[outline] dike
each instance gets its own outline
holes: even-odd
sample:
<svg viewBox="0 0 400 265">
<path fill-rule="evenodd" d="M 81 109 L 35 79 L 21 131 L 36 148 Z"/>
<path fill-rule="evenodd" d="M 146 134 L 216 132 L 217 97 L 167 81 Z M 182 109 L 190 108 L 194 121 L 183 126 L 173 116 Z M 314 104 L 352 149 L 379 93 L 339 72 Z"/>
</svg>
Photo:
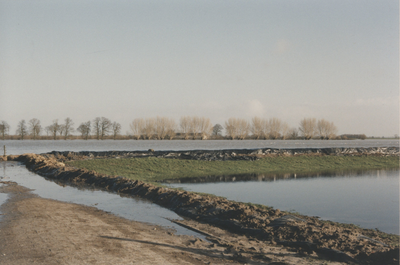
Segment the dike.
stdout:
<svg viewBox="0 0 400 265">
<path fill-rule="evenodd" d="M 92 152 L 88 151 L 76 152 L 62 151 L 64 152 L 55 151 L 41 155 L 48 157 L 53 156 L 60 160 L 92 159 L 97 158 L 117 157 L 121 158 L 140 157 L 153 157 L 170 158 L 213 161 L 220 160 L 224 161 L 229 160 L 256 160 L 268 156 L 293 156 L 306 155 L 321 156 L 325 155 L 344 156 L 400 156 L 400 147 L 373 147 L 369 148 L 310 148 L 288 149 L 276 149 L 272 148 L 252 149 L 238 149 L 216 150 L 201 150 L 179 151 L 155 151 L 151 149 L 147 151 L 114 151 Z"/>
<path fill-rule="evenodd" d="M 27 154 L 16 156 L 8 156 L 6 160 L 11 160 L 23 162 L 29 170 L 54 181 L 75 186 L 90 187 L 147 199 L 159 205 L 172 210 L 182 216 L 220 227 L 232 232 L 253 237 L 271 244 L 279 244 L 296 249 L 301 253 L 311 253 L 315 252 L 331 260 L 345 262 L 351 264 L 399 264 L 399 248 L 391 246 L 384 233 L 378 231 L 323 221 L 313 217 L 291 215 L 280 210 L 267 207 L 259 207 L 231 201 L 221 198 L 207 195 L 203 195 L 161 187 L 139 181 L 134 181 L 118 176 L 109 176 L 86 170 L 66 166 L 62 161 L 73 156 L 83 158 L 90 155 L 83 152 L 78 153 L 66 152 L 55 152 L 43 155 Z M 96 152 L 97 157 L 108 156 L 121 156 L 122 152 Z M 158 152 L 141 152 L 149 155 Z M 184 153 L 196 153 L 200 151 L 180 152 Z M 209 151 L 216 154 L 222 151 Z M 128 152 L 132 154 L 139 154 L 140 152 Z M 235 154 L 242 154 L 236 150 Z M 244 152 L 256 152 L 248 150 Z M 171 153 L 166 150 L 165 154 Z M 94 156 L 94 152 L 89 152 Z"/>
</svg>

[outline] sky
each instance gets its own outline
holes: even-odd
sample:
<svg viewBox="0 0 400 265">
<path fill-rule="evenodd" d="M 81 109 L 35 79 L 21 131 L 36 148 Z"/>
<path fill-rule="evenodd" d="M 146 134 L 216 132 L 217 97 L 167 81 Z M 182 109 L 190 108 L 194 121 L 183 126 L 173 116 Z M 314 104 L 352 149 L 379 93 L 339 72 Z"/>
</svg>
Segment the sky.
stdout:
<svg viewBox="0 0 400 265">
<path fill-rule="evenodd" d="M 10 133 L 14 134 L 19 120 L 39 119 L 44 128 L 57 118 L 61 123 L 69 116 L 77 127 L 82 123 L 102 116 L 121 123 L 124 135 L 129 129 L 129 124 L 136 118 L 163 116 L 176 119 L 177 124 L 181 116 L 202 116 L 222 125 L 230 117 L 250 119 L 256 116 L 269 119 L 275 117 L 297 128 L 302 118 L 324 119 L 333 122 L 338 128 L 338 134 L 365 134 L 369 136 L 393 136 L 399 133 L 399 0 L 323 0 L 201 0 L 140 1 L 128 0 L 70 0 L 66 1 L 42 0 L 0 0 L 0 120 L 5 120 L 10 126 Z"/>
</svg>

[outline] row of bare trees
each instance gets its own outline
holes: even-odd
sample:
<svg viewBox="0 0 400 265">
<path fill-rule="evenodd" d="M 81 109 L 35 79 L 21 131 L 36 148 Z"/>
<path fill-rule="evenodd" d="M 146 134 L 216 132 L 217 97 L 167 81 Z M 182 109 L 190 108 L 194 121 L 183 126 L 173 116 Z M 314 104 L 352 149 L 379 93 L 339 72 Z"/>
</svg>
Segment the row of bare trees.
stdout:
<svg viewBox="0 0 400 265">
<path fill-rule="evenodd" d="M 195 117 L 185 116 L 180 118 L 180 125 L 181 133 L 183 134 L 184 138 L 184 139 L 188 139 L 192 136 L 195 140 L 199 135 L 202 140 L 208 139 L 212 133 L 213 129 L 212 123 L 211 122 L 209 118 L 201 117 L 193 116 Z"/>
<path fill-rule="evenodd" d="M 173 139 L 176 134 L 176 124 L 174 120 L 166 117 L 157 117 L 155 118 L 144 118 L 146 119 L 140 118 L 134 119 L 130 125 L 130 134 L 136 139 L 147 139 L 149 140 L 155 138 L 162 140 L 167 138 L 168 139 Z"/>
<path fill-rule="evenodd" d="M 104 117 L 96 117 L 93 121 L 89 121 L 81 123 L 77 130 L 81 135 L 82 139 L 88 140 L 91 135 L 92 135 L 98 140 L 102 140 L 107 136 L 111 134 L 114 140 L 121 134 L 121 124 L 117 122 L 113 122 L 109 119 Z"/>
<path fill-rule="evenodd" d="M 299 128 L 290 128 L 288 124 L 277 118 L 264 119 L 259 117 L 253 117 L 250 124 L 246 119 L 229 118 L 225 123 L 226 135 L 232 139 L 244 139 L 248 137 L 250 132 L 255 139 L 295 139 L 299 137 L 299 132 L 303 138 L 308 140 L 317 137 L 321 139 L 336 139 L 337 129 L 333 122 L 326 121 L 325 119 L 316 120 L 315 118 L 305 118 L 300 121 Z"/>
<path fill-rule="evenodd" d="M 58 119 L 54 120 L 53 120 L 52 124 L 46 127 L 45 128 L 45 132 L 49 135 L 55 140 L 57 139 L 57 136 L 59 136 L 66 140 L 67 139 L 71 136 L 71 134 L 75 131 L 73 127 L 74 124 L 71 118 L 66 118 L 64 124 L 59 124 Z M 33 119 L 31 120 L 35 120 L 37 119 Z M 36 139 L 35 136 L 34 139 Z"/>
<path fill-rule="evenodd" d="M 250 130 L 253 136 L 257 139 L 263 138 L 266 139 L 297 139 L 299 135 L 303 138 L 307 140 L 317 137 L 321 139 L 335 139 L 338 131 L 336 127 L 333 122 L 326 121 L 325 119 L 321 119 L 317 121 L 315 118 L 305 118 L 301 120 L 298 129 L 293 127 L 291 129 L 286 122 L 284 122 L 277 118 L 272 118 L 268 120 L 257 117 L 253 117 L 251 124 L 247 124 L 245 121 L 241 121 L 241 126 L 248 129 L 241 129 L 244 131 Z M 244 139 L 243 135 L 243 132 L 241 136 L 243 140 Z"/>
<path fill-rule="evenodd" d="M 253 117 L 250 122 L 245 119 L 235 118 L 229 118 L 225 123 L 225 128 L 219 124 L 213 126 L 209 118 L 194 116 L 185 116 L 181 117 L 178 124 L 171 118 L 158 116 L 154 118 L 138 118 L 133 120 L 130 125 L 130 130 L 127 134 L 135 139 L 174 139 L 179 133 L 178 138 L 189 139 L 209 139 L 211 135 L 222 137 L 222 130 L 225 129 L 226 138 L 233 139 L 297 139 L 299 136 L 305 139 L 311 139 L 317 137 L 321 139 L 335 139 L 337 132 L 337 128 L 333 123 L 323 119 L 317 120 L 314 118 L 305 118 L 300 121 L 298 128 L 291 127 L 285 122 L 277 118 L 272 118 L 268 119 L 257 117 Z M 121 125 L 104 117 L 98 117 L 93 120 L 81 123 L 76 131 L 80 133 L 82 139 L 89 139 L 92 135 L 96 139 L 100 140 L 110 135 L 115 139 L 121 134 Z M 51 124 L 43 129 L 53 139 L 68 139 L 75 130 L 73 126 L 74 124 L 70 118 L 66 118 L 61 125 L 56 118 Z M 22 120 L 18 123 L 16 133 L 22 140 L 26 135 L 30 135 L 33 139 L 37 139 L 41 134 L 43 130 L 39 120 L 34 118 L 28 121 Z M 0 121 L 0 134 L 3 139 L 9 133 L 10 127 L 5 121 Z"/>
<path fill-rule="evenodd" d="M 338 130 L 336 126 L 335 126 L 333 122 L 326 121 L 325 119 L 321 119 L 317 121 L 315 118 L 304 118 L 304 119 L 300 121 L 300 124 L 299 129 L 304 138 L 308 140 L 314 138 L 314 137 L 318 137 L 321 139 L 332 139 L 336 138 L 336 135 Z"/>
<path fill-rule="evenodd" d="M 171 139 L 175 138 L 177 130 L 182 135 L 184 139 L 196 139 L 200 137 L 202 139 L 208 139 L 212 133 L 213 129 L 212 123 L 209 118 L 199 117 L 195 116 L 191 117 L 189 116 L 185 116 L 180 118 L 179 128 L 176 123 L 173 119 L 165 117 L 147 118 L 138 118 L 132 121 L 130 125 L 130 134 L 136 139 L 157 139 L 161 140 L 166 139 Z"/>
<path fill-rule="evenodd" d="M 74 123 L 71 118 L 66 118 L 63 123 L 59 123 L 58 119 L 53 120 L 52 124 L 43 128 L 39 119 L 34 118 L 26 122 L 24 119 L 17 123 L 16 135 L 22 140 L 28 135 L 35 140 L 44 132 L 46 132 L 47 136 L 55 140 L 61 138 L 66 139 L 70 138 L 75 131 L 74 127 Z M 76 130 L 80 133 L 83 139 L 87 139 L 91 136 L 91 132 L 93 132 L 95 137 L 99 140 L 108 135 L 112 135 L 114 139 L 121 133 L 121 125 L 104 117 L 97 117 L 92 122 L 90 121 L 82 123 Z M 0 134 L 3 140 L 9 133 L 10 127 L 6 121 L 0 121 Z"/>
<path fill-rule="evenodd" d="M 258 117 L 253 117 L 250 123 L 244 119 L 231 118 L 226 121 L 225 124 L 226 135 L 232 139 L 243 139 L 248 138 L 250 134 L 256 139 L 279 139 L 296 138 L 298 137 L 298 133 L 296 128 L 290 128 L 288 124 L 284 122 L 277 118 L 266 119 Z"/>
<path fill-rule="evenodd" d="M 321 119 L 317 121 L 315 118 L 305 118 L 300 121 L 299 128 L 290 128 L 288 124 L 277 118 L 264 119 L 259 117 L 252 117 L 251 123 L 244 119 L 232 118 L 228 119 L 225 123 L 226 136 L 232 139 L 246 139 L 250 134 L 256 139 L 295 139 L 299 137 L 299 131 L 303 138 L 308 140 L 317 137 L 321 139 L 332 139 L 336 138 L 337 128 L 334 123 Z"/>
<path fill-rule="evenodd" d="M 299 128 L 292 128 L 286 123 L 277 118 L 264 119 L 259 117 L 253 117 L 250 123 L 246 119 L 230 118 L 225 122 L 225 134 L 227 138 L 234 139 L 245 139 L 251 137 L 257 139 L 295 139 L 299 137 L 299 130 L 303 139 L 311 139 L 317 136 L 323 139 L 332 139 L 336 137 L 337 129 L 333 122 L 329 122 L 323 119 L 317 121 L 315 118 L 306 118 L 301 121 Z M 136 139 L 174 139 L 177 130 L 183 139 L 207 139 L 212 135 L 219 135 L 224 128 L 219 124 L 213 126 L 208 118 L 193 116 L 184 116 L 180 118 L 179 128 L 176 124 L 174 120 L 166 117 L 146 118 L 138 118 L 132 121 L 130 125 L 130 134 Z"/>
</svg>

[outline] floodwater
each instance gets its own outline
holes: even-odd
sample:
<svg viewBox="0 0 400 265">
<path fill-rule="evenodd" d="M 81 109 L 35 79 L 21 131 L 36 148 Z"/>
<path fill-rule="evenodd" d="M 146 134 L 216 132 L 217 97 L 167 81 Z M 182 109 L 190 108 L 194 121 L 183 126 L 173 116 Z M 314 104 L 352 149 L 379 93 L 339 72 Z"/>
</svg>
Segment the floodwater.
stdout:
<svg viewBox="0 0 400 265">
<path fill-rule="evenodd" d="M 196 179 L 197 183 L 185 183 L 167 184 L 171 187 L 180 187 L 188 191 L 203 192 L 225 197 L 230 200 L 268 205 L 286 211 L 292 211 L 311 216 L 318 216 L 325 220 L 329 220 L 344 223 L 352 223 L 365 228 L 378 229 L 388 233 L 399 234 L 399 170 L 376 170 L 361 172 L 340 172 L 307 176 L 298 176 L 294 173 L 281 176 L 277 175 L 224 176 Z M 214 182 L 203 182 L 208 180 Z"/>
<path fill-rule="evenodd" d="M 127 197 L 122 197 L 117 194 L 98 190 L 80 189 L 69 186 L 61 186 L 38 175 L 27 170 L 24 165 L 17 162 L 0 162 L 0 178 L 4 181 L 12 181 L 16 182 L 20 185 L 33 190 L 32 192 L 43 198 L 52 199 L 65 202 L 92 206 L 130 220 L 149 223 L 171 228 L 175 229 L 177 234 L 193 235 L 205 239 L 204 236 L 175 224 L 165 218 L 171 219 L 182 220 L 180 216 L 173 212 L 167 209 L 145 200 L 137 198 Z M 7 194 L 0 193 L 0 204 L 4 203 L 7 198 Z"/>
<path fill-rule="evenodd" d="M 379 171 L 370 173 L 335 173 L 331 175 L 318 175 L 313 177 L 287 176 L 283 179 L 277 178 L 271 182 L 269 177 L 258 176 L 248 181 L 239 181 L 238 176 L 232 176 L 237 181 L 230 183 L 185 184 L 174 185 L 190 190 L 215 194 L 232 200 L 257 203 L 272 206 L 281 210 L 296 211 L 302 214 L 317 216 L 333 221 L 358 224 L 366 228 L 378 228 L 383 231 L 391 233 L 399 234 L 399 171 Z M 369 139 L 365 140 L 246 140 L 171 140 L 106 140 L 102 141 L 94 140 L 22 140 L 0 140 L 0 155 L 3 155 L 3 146 L 6 145 L 6 153 L 15 155 L 27 153 L 45 153 L 54 151 L 136 151 L 152 149 L 156 150 L 211 150 L 234 149 L 283 148 L 319 148 L 342 147 L 399 147 L 399 140 L 381 139 Z M 171 226 L 179 231 L 183 229 L 162 218 L 180 219 L 174 213 L 154 204 L 131 198 L 122 198 L 118 195 L 97 191 L 79 191 L 75 188 L 67 187 L 63 188 L 28 171 L 22 166 L 14 164 L 15 169 L 8 168 L 4 163 L 4 171 L 23 186 L 34 189 L 42 197 L 89 205 L 95 205 L 99 208 L 133 220 Z M 41 180 L 46 182 L 43 188 L 35 183 Z M 165 216 L 160 213 L 168 211 Z M 26 184 L 26 178 L 31 180 Z"/>
<path fill-rule="evenodd" d="M 7 194 L 4 194 L 0 193 L 0 205 L 4 203 L 7 199 Z M 2 214 L 0 210 L 0 222 L 2 219 Z M 1 183 L 0 185 L 2 185 Z"/>
<path fill-rule="evenodd" d="M 6 146 L 6 154 L 17 155 L 27 153 L 33 153 L 37 154 L 55 151 L 136 151 L 141 151 L 151 149 L 158 151 L 169 150 L 210 150 L 233 149 L 247 149 L 270 148 L 316 148 L 339 147 L 399 147 L 399 140 L 373 139 L 365 140 L 272 140 L 174 140 L 95 140 L 21 140 L 0 140 L 0 155 L 3 155 L 3 147 Z"/>
</svg>

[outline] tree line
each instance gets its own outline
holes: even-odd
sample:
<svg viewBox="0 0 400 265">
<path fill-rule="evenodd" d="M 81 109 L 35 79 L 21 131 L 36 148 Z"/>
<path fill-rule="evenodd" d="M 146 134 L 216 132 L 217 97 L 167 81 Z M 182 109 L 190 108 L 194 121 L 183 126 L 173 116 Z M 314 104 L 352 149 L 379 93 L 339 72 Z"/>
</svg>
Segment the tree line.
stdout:
<svg viewBox="0 0 400 265">
<path fill-rule="evenodd" d="M 81 138 L 87 140 L 93 136 L 96 140 L 101 140 L 108 136 L 112 136 L 114 140 L 121 134 L 121 126 L 118 122 L 114 122 L 104 117 L 98 117 L 93 120 L 82 123 L 75 130 L 74 123 L 71 118 L 66 118 L 62 124 L 56 119 L 48 126 L 42 127 L 40 120 L 34 118 L 26 122 L 24 119 L 18 122 L 15 134 L 21 141 L 29 137 L 34 140 L 39 139 L 43 139 L 43 133 L 47 133 L 45 139 L 55 139 L 53 140 L 75 138 L 73 134 L 76 131 L 81 134 Z M 3 140 L 9 135 L 10 127 L 6 121 L 0 121 L 0 134 Z"/>
<path fill-rule="evenodd" d="M 177 124 L 172 118 L 158 116 L 153 118 L 136 118 L 128 125 L 130 127 L 125 136 L 120 135 L 122 127 L 119 123 L 104 117 L 99 117 L 82 123 L 75 129 L 73 120 L 67 117 L 62 124 L 56 119 L 48 126 L 42 128 L 40 120 L 34 118 L 28 121 L 22 120 L 18 123 L 15 135 L 18 139 L 23 140 L 28 138 L 33 140 L 40 139 L 74 139 L 78 137 L 72 133 L 77 132 L 80 134 L 80 138 L 85 140 L 92 139 L 102 140 L 105 139 L 141 139 L 145 140 L 156 139 L 160 140 L 169 139 L 199 139 L 203 140 L 210 139 L 284 139 L 339 139 L 336 135 L 338 130 L 334 123 L 323 119 L 318 120 L 314 118 L 305 118 L 301 120 L 298 127 L 291 127 L 285 122 L 277 118 L 265 119 L 267 118 L 254 117 L 249 121 L 245 119 L 235 118 L 230 118 L 226 121 L 223 126 L 219 124 L 212 125 L 209 118 L 194 116 L 182 116 Z M 10 127 L 6 121 L 0 121 L 0 135 L 3 139 L 10 139 Z M 221 133 L 225 129 L 225 136 Z"/>
</svg>

